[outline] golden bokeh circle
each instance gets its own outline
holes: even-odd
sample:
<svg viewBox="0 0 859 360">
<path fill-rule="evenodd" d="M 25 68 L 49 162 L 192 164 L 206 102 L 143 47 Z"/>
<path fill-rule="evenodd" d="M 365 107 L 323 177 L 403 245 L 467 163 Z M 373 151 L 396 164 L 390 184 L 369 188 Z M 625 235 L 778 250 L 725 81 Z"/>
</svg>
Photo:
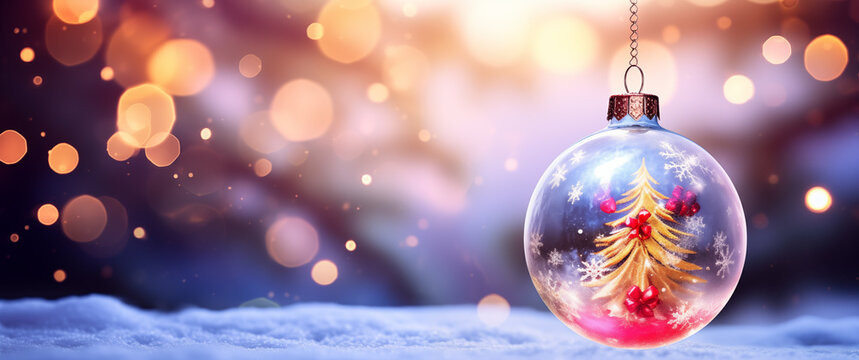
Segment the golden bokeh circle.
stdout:
<svg viewBox="0 0 859 360">
<path fill-rule="evenodd" d="M 144 84 L 127 89 L 120 97 L 117 109 L 117 130 L 126 134 L 133 140 L 131 144 L 138 147 L 145 147 L 154 146 L 165 139 L 153 135 L 169 133 L 172 129 L 176 118 L 174 101 L 172 97 L 159 87 L 152 84 Z"/>
<path fill-rule="evenodd" d="M 24 62 L 31 62 L 35 59 L 35 54 L 34 50 L 30 47 L 25 47 L 20 51 L 19 55 L 20 59 Z"/>
<path fill-rule="evenodd" d="M 160 133 L 155 136 L 159 138 L 164 138 L 157 145 L 146 147 L 144 151 L 147 158 L 152 164 L 158 167 L 165 167 L 170 165 L 179 157 L 181 150 L 181 146 L 179 140 L 173 134 L 167 133 Z"/>
<path fill-rule="evenodd" d="M 4 130 L 0 135 L 0 162 L 9 165 L 19 162 L 27 152 L 27 143 L 25 138 L 21 134 L 14 130 Z"/>
<path fill-rule="evenodd" d="M 325 286 L 329 285 L 335 282 L 338 277 L 338 269 L 335 263 L 331 261 L 326 259 L 327 260 L 321 260 L 314 264 L 311 271 L 311 276 L 314 282 L 320 285 Z"/>
<path fill-rule="evenodd" d="M 331 0 L 321 9 L 317 22 L 321 24 L 318 36 L 317 44 L 322 53 L 327 57 L 340 63 L 352 63 L 366 57 L 375 47 L 380 39 L 382 27 L 379 11 L 371 1 L 341 0 Z M 312 34 L 309 26 L 307 30 L 309 37 L 313 38 Z"/>
<path fill-rule="evenodd" d="M 53 0 L 52 5 L 53 11 L 57 18 L 68 24 L 81 24 L 86 23 L 93 19 L 97 14 L 99 7 L 99 0 Z"/>
<path fill-rule="evenodd" d="M 247 54 L 240 59 L 239 64 L 239 71 L 241 75 L 247 78 L 254 78 L 261 72 L 262 68 L 262 63 L 261 59 L 257 56 L 253 54 Z"/>
<path fill-rule="evenodd" d="M 272 163 L 268 159 L 262 158 L 256 161 L 253 166 L 255 175 L 259 177 L 264 177 L 268 175 L 272 170 Z"/>
<path fill-rule="evenodd" d="M 48 162 L 51 169 L 58 174 L 67 174 L 72 172 L 77 166 L 79 162 L 79 155 L 76 149 L 71 145 L 67 143 L 59 143 L 50 150 L 48 152 Z"/>
<path fill-rule="evenodd" d="M 743 75 L 733 75 L 726 80 L 723 86 L 723 91 L 725 99 L 734 104 L 742 104 L 747 102 L 753 98 L 755 91 L 754 83 L 747 77 Z"/>
<path fill-rule="evenodd" d="M 106 149 L 109 156 L 116 161 L 125 161 L 138 153 L 139 147 L 135 146 L 136 140 L 125 132 L 117 131 L 107 141 Z"/>
<path fill-rule="evenodd" d="M 775 35 L 768 38 L 762 45 L 762 55 L 770 64 L 782 64 L 787 61 L 791 54 L 791 46 L 789 41 L 785 38 L 779 35 Z"/>
<path fill-rule="evenodd" d="M 167 41 L 171 31 L 169 26 L 160 19 L 147 15 L 137 15 L 124 20 L 111 36 L 105 51 L 106 65 L 111 67 L 114 71 L 115 80 L 123 87 L 130 87 L 147 82 L 147 61 L 152 53 L 162 44 Z"/>
<path fill-rule="evenodd" d="M 317 83 L 306 79 L 296 79 L 285 84 L 276 93 L 270 105 L 269 113 L 271 121 L 275 129 L 286 139 L 290 141 L 305 141 L 314 139 L 323 135 L 329 128 L 333 119 L 333 102 L 327 90 Z"/>
<path fill-rule="evenodd" d="M 808 73 L 817 80 L 822 81 L 830 81 L 836 79 L 842 74 L 846 67 L 849 59 L 848 50 L 845 44 L 836 36 L 829 34 L 818 36 L 806 46 L 804 57 L 805 67 Z"/>
<path fill-rule="evenodd" d="M 106 210 L 102 202 L 98 199 L 89 195 L 81 195 L 69 201 L 64 207 L 61 216 L 61 223 L 62 229 L 65 235 L 72 240 L 78 242 L 89 242 L 94 240 L 100 236 L 107 224 L 107 215 Z"/>
<path fill-rule="evenodd" d="M 68 66 L 74 66 L 85 62 L 91 59 L 97 53 L 101 46 L 104 38 L 101 21 L 97 17 L 88 22 L 77 25 L 68 24 L 55 17 L 51 17 L 47 22 L 45 28 L 45 45 L 48 52 L 53 58 L 62 64 Z"/>
<path fill-rule="evenodd" d="M 239 134 L 245 144 L 252 149 L 260 153 L 269 154 L 279 150 L 286 146 L 286 142 L 272 123 L 270 119 L 270 115 L 268 111 L 260 111 L 248 115 L 242 119 L 239 128 Z"/>
<path fill-rule="evenodd" d="M 319 237 L 317 231 L 313 226 L 303 219 L 295 217 L 285 217 L 280 219 L 270 226 L 266 234 L 266 248 L 268 253 L 275 261 L 284 266 L 291 268 L 301 266 L 310 262 L 317 253 L 319 248 Z"/>
<path fill-rule="evenodd" d="M 189 39 L 175 39 L 162 44 L 151 56 L 148 63 L 148 75 L 151 82 L 159 86 L 168 93 L 179 96 L 186 96 L 193 95 L 203 90 L 211 81 L 214 76 L 215 70 L 214 60 L 208 48 L 197 40 Z"/>
<path fill-rule="evenodd" d="M 55 205 L 51 204 L 42 204 L 37 211 L 37 218 L 40 223 L 46 226 L 52 225 L 58 220 L 59 216 L 59 211 Z"/>
</svg>

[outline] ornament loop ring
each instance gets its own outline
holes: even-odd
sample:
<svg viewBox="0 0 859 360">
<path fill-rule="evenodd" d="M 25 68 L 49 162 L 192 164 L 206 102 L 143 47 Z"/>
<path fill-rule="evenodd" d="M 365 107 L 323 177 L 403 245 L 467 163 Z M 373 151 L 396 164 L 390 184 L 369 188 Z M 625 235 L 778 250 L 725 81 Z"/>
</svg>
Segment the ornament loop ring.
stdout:
<svg viewBox="0 0 859 360">
<path fill-rule="evenodd" d="M 630 70 L 634 68 L 637 69 L 640 74 L 641 78 L 641 81 L 639 89 L 634 93 L 639 93 L 643 90 L 644 78 L 644 74 L 642 69 L 636 64 L 637 65 L 630 65 L 626 70 L 624 76 L 624 86 L 626 93 L 630 93 L 627 82 Z"/>
</svg>

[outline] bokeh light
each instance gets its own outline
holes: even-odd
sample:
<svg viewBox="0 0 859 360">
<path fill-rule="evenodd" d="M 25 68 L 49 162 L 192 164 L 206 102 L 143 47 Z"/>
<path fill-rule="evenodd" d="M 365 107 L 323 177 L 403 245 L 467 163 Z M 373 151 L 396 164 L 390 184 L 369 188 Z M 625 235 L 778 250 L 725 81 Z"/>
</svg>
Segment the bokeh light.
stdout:
<svg viewBox="0 0 859 360">
<path fill-rule="evenodd" d="M 815 213 L 822 213 L 827 211 L 832 206 L 832 198 L 828 190 L 819 186 L 811 187 L 806 193 L 805 200 L 806 207 L 811 211 Z"/>
<path fill-rule="evenodd" d="M 371 175 L 369 174 L 363 174 L 361 177 L 361 183 L 366 186 L 367 186 L 371 185 L 373 180 Z"/>
<path fill-rule="evenodd" d="M 301 266 L 311 261 L 317 254 L 319 247 L 319 237 L 315 228 L 305 220 L 297 217 L 285 217 L 278 220 L 270 226 L 265 236 L 266 248 L 270 257 L 283 266 L 291 268 Z"/>
<path fill-rule="evenodd" d="M 0 135 L 0 162 L 9 165 L 19 162 L 27 152 L 27 141 L 20 133 L 14 130 L 4 130 Z"/>
<path fill-rule="evenodd" d="M 138 15 L 126 18 L 111 36 L 105 51 L 106 65 L 113 68 L 116 82 L 125 87 L 130 87 L 147 82 L 147 61 L 152 53 L 163 43 L 168 39 L 171 31 L 168 25 L 159 19 L 148 15 Z"/>
<path fill-rule="evenodd" d="M 120 97 L 117 110 L 117 129 L 121 132 L 128 134 L 133 141 L 132 146 L 145 147 L 155 146 L 166 138 L 162 135 L 171 132 L 176 118 L 175 107 L 172 97 L 157 86 L 150 84 L 144 84 L 127 89 Z M 163 136 L 154 136 L 159 133 Z"/>
<path fill-rule="evenodd" d="M 202 140 L 209 140 L 212 136 L 212 132 L 210 128 L 202 128 L 200 132 L 200 136 Z"/>
<path fill-rule="evenodd" d="M 413 235 L 408 235 L 405 240 L 405 244 L 407 247 L 411 247 L 413 248 L 418 246 L 419 244 L 419 240 L 417 236 Z"/>
<path fill-rule="evenodd" d="M 12 243 L 16 243 L 20 240 L 20 236 L 16 233 L 12 233 L 10 236 L 10 240 Z"/>
<path fill-rule="evenodd" d="M 247 78 L 254 78 L 261 72 L 262 68 L 262 63 L 261 59 L 257 56 L 253 54 L 247 54 L 240 59 L 239 64 L 239 71 L 241 75 Z"/>
<path fill-rule="evenodd" d="M 731 27 L 733 22 L 731 18 L 727 16 L 722 16 L 718 18 L 716 22 L 717 26 L 720 30 L 726 30 L 730 28 Z"/>
<path fill-rule="evenodd" d="M 19 57 L 20 55 L 20 59 L 24 62 L 31 62 L 33 61 L 35 57 L 35 53 L 33 49 L 29 47 L 24 47 L 20 52 Z"/>
<path fill-rule="evenodd" d="M 402 45 L 398 46 L 389 46 L 385 48 L 385 58 L 383 67 L 385 82 L 389 85 L 391 89 L 398 91 L 406 91 L 417 87 L 430 70 L 430 65 L 424 53 L 418 49 L 407 45 Z"/>
<path fill-rule="evenodd" d="M 170 165 L 179 157 L 181 150 L 180 141 L 173 134 L 167 133 L 162 133 L 156 136 L 162 138 L 163 136 L 163 141 L 159 141 L 157 145 L 146 147 L 145 152 L 146 158 L 154 165 L 158 167 L 165 167 Z"/>
<path fill-rule="evenodd" d="M 833 35 L 827 34 L 818 37 L 811 41 L 806 48 L 804 57 L 805 67 L 809 74 L 817 80 L 822 81 L 830 81 L 835 79 L 841 75 L 847 66 L 848 60 L 848 51 L 846 45 L 837 37 Z"/>
<path fill-rule="evenodd" d="M 504 169 L 509 172 L 517 171 L 518 167 L 518 161 L 516 158 L 510 157 L 505 160 L 504 165 Z"/>
<path fill-rule="evenodd" d="M 460 12 L 459 24 L 462 38 L 470 55 L 480 62 L 492 66 L 499 67 L 511 65 L 521 59 L 525 52 L 528 41 L 528 33 L 531 25 L 526 2 L 513 1 L 471 0 L 460 3 L 464 7 Z"/>
<path fill-rule="evenodd" d="M 317 40 L 321 39 L 324 35 L 324 29 L 323 25 L 317 22 L 309 24 L 306 30 L 307 37 L 312 40 Z"/>
<path fill-rule="evenodd" d="M 88 22 L 78 25 L 71 25 L 65 23 L 56 17 L 52 17 L 47 22 L 45 29 L 45 45 L 48 52 L 53 58 L 62 64 L 68 66 L 74 66 L 85 62 L 91 59 L 97 53 L 101 46 L 103 41 L 104 35 L 102 31 L 102 23 L 97 17 Z"/>
<path fill-rule="evenodd" d="M 98 199 L 89 195 L 81 195 L 69 201 L 64 207 L 61 214 L 61 224 L 64 234 L 70 239 L 77 242 L 89 242 L 94 240 L 101 235 L 107 224 L 107 215 L 106 210 L 102 202 Z"/>
<path fill-rule="evenodd" d="M 510 312 L 510 306 L 507 300 L 503 297 L 497 294 L 489 294 L 480 300 L 477 305 L 477 315 L 480 321 L 488 326 L 493 327 L 498 326 L 505 322 L 509 316 Z"/>
<path fill-rule="evenodd" d="M 38 75 L 33 77 L 33 84 L 37 86 L 40 86 L 43 82 L 43 78 L 40 76 Z"/>
<path fill-rule="evenodd" d="M 315 82 L 305 79 L 296 79 L 285 84 L 276 92 L 270 106 L 270 119 L 276 130 L 286 139 L 292 141 L 306 141 L 320 137 L 327 131 L 333 119 L 333 102 L 327 90 Z"/>
<path fill-rule="evenodd" d="M 142 239 L 146 236 L 146 232 L 144 228 L 140 227 L 135 227 L 133 230 L 133 236 L 137 239 Z"/>
<path fill-rule="evenodd" d="M 311 271 L 311 276 L 314 282 L 320 285 L 326 286 L 331 284 L 335 282 L 338 277 L 338 269 L 335 263 L 329 260 L 321 260 L 314 264 Z"/>
<path fill-rule="evenodd" d="M 286 142 L 271 122 L 269 111 L 260 111 L 251 114 L 243 118 L 240 124 L 239 130 L 239 134 L 245 144 L 252 149 L 263 154 L 269 154 L 279 150 L 286 146 Z"/>
<path fill-rule="evenodd" d="M 696 5 L 704 7 L 711 7 L 719 5 L 726 2 L 728 0 L 686 0 L 695 5 Z"/>
<path fill-rule="evenodd" d="M 262 158 L 254 162 L 253 168 L 256 176 L 260 177 L 264 177 L 268 175 L 272 170 L 272 163 L 268 159 Z"/>
<path fill-rule="evenodd" d="M 99 0 L 54 0 L 52 5 L 54 13 L 59 19 L 68 24 L 81 24 L 86 23 L 93 19 L 97 14 L 99 7 Z"/>
<path fill-rule="evenodd" d="M 673 44 L 677 43 L 680 39 L 681 35 L 680 31 L 678 27 L 674 25 L 669 25 L 664 27 L 662 31 L 662 37 L 663 41 L 667 44 Z"/>
<path fill-rule="evenodd" d="M 51 169 L 58 174 L 67 174 L 73 171 L 77 166 L 79 162 L 79 155 L 76 149 L 68 143 L 59 143 L 50 150 L 48 152 L 48 162 Z"/>
<path fill-rule="evenodd" d="M 38 208 L 37 213 L 37 218 L 40 223 L 46 226 L 52 225 L 58 220 L 59 216 L 59 212 L 56 206 L 49 204 L 44 204 Z"/>
<path fill-rule="evenodd" d="M 57 269 L 53 274 L 53 278 L 57 283 L 61 283 L 65 281 L 67 276 L 65 271 L 61 269 Z"/>
<path fill-rule="evenodd" d="M 389 91 L 387 87 L 383 84 L 379 83 L 373 83 L 368 87 L 367 92 L 367 96 L 372 102 L 377 103 L 381 103 L 387 100 L 389 96 Z"/>
<path fill-rule="evenodd" d="M 357 246 L 356 242 L 354 240 L 350 239 L 346 241 L 344 245 L 346 249 L 346 250 L 352 252 L 356 250 Z"/>
<path fill-rule="evenodd" d="M 781 36 L 775 35 L 767 39 L 762 46 L 762 53 L 764 58 L 769 62 L 773 64 L 782 64 L 787 61 L 791 54 L 791 46 L 788 40 Z"/>
<path fill-rule="evenodd" d="M 213 58 L 208 48 L 197 40 L 189 39 L 177 39 L 168 41 L 159 47 L 151 56 L 148 63 L 148 73 L 150 81 L 159 86 L 170 94 L 180 96 L 194 95 L 208 86 L 214 76 L 215 67 Z"/>
<path fill-rule="evenodd" d="M 725 99 L 734 104 L 744 104 L 753 98 L 755 92 L 754 83 L 747 77 L 743 75 L 733 75 L 726 80 L 723 86 L 723 91 Z"/>
<path fill-rule="evenodd" d="M 536 35 L 533 44 L 532 54 L 537 64 L 543 68 L 550 71 L 563 74 L 572 74 L 581 72 L 589 68 L 596 59 L 599 52 L 598 35 L 592 27 L 580 19 L 568 17 L 559 17 L 541 21 L 536 30 Z"/>
<path fill-rule="evenodd" d="M 106 66 L 102 68 L 100 72 L 100 76 L 102 80 L 107 81 L 113 80 L 114 76 L 114 72 L 113 68 L 109 66 Z"/>
<path fill-rule="evenodd" d="M 139 149 L 137 146 L 131 145 L 136 143 L 133 137 L 124 132 L 118 131 L 113 134 L 107 141 L 106 149 L 109 156 L 116 161 L 125 161 L 138 153 Z"/>
<path fill-rule="evenodd" d="M 317 21 L 325 31 L 319 31 L 317 45 L 324 55 L 333 60 L 343 63 L 352 63 L 365 57 L 374 49 L 380 38 L 382 26 L 379 12 L 372 1 L 340 0 L 330 0 L 321 10 Z M 312 34 L 309 26 L 307 32 L 311 40 L 316 34 Z"/>
<path fill-rule="evenodd" d="M 205 8 L 210 8 L 214 7 L 215 3 L 215 1 L 213 0 L 202 0 L 201 3 Z"/>
</svg>

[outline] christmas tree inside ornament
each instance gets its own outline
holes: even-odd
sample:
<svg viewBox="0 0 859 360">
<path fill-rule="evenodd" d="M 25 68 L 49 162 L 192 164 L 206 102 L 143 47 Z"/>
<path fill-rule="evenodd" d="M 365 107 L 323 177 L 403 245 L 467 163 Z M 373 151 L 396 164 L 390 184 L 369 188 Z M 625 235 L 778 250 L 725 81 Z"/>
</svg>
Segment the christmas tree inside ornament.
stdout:
<svg viewBox="0 0 859 360">
<path fill-rule="evenodd" d="M 713 157 L 697 144 L 660 126 L 659 103 L 657 96 L 642 93 L 638 92 L 610 96 L 606 128 L 580 141 L 559 155 L 544 173 L 532 195 L 525 220 L 524 247 L 527 264 L 533 283 L 548 308 L 569 327 L 584 337 L 606 345 L 625 348 L 652 348 L 676 342 L 695 333 L 711 321 L 726 304 L 738 283 L 746 253 L 746 230 L 743 210 L 737 193 L 729 177 Z M 637 67 L 635 37 L 633 41 L 629 71 Z M 637 38 L 636 9 L 633 1 L 632 33 Z"/>
</svg>

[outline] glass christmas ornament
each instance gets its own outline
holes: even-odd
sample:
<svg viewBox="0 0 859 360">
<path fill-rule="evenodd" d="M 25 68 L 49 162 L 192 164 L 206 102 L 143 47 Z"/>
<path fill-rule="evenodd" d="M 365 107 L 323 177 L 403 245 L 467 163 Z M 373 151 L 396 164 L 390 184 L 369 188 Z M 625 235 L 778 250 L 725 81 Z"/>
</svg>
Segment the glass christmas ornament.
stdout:
<svg viewBox="0 0 859 360">
<path fill-rule="evenodd" d="M 544 173 L 532 195 L 525 220 L 524 249 L 532 281 L 547 307 L 565 324 L 584 337 L 609 346 L 628 348 L 651 348 L 676 342 L 698 331 L 711 321 L 724 307 L 739 281 L 746 252 L 746 230 L 742 206 L 732 182 L 717 161 L 697 144 L 660 126 L 658 98 L 653 95 L 634 93 L 609 97 L 608 127 L 586 138 L 562 153 Z"/>
</svg>

